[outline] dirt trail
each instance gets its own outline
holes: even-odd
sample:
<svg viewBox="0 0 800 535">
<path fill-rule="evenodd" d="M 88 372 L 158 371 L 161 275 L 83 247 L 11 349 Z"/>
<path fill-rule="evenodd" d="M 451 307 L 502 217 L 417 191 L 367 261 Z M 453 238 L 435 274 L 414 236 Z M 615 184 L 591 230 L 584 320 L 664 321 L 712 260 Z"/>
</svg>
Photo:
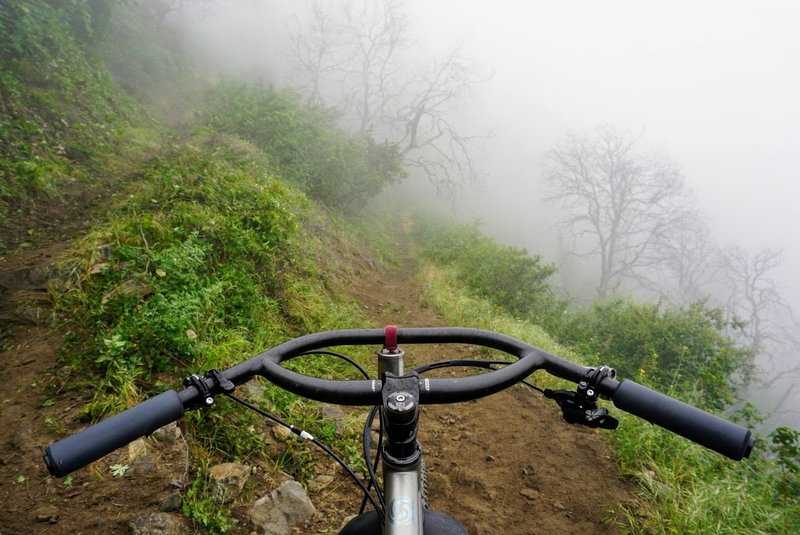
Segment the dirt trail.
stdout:
<svg viewBox="0 0 800 535">
<path fill-rule="evenodd" d="M 161 501 L 175 491 L 174 482 L 183 475 L 185 450 L 179 443 L 159 453 L 155 461 L 120 479 L 109 475 L 107 468 L 113 463 L 128 463 L 128 452 L 115 453 L 103 462 L 103 469 L 81 470 L 68 482 L 48 477 L 41 460 L 42 447 L 64 433 L 82 427 L 72 419 L 77 408 L 88 399 L 86 392 L 69 391 L 69 368 L 57 368 L 57 356 L 64 338 L 48 329 L 46 287 L 64 243 L 54 242 L 37 250 L 29 250 L 1 259 L 0 274 L 0 428 L 0 535 L 39 533 L 127 533 L 129 520 L 145 512 L 157 512 Z M 618 505 L 634 503 L 628 486 L 620 477 L 600 433 L 564 424 L 556 407 L 529 390 L 517 387 L 480 401 L 456 405 L 423 408 L 421 439 L 426 449 L 432 507 L 454 515 L 474 534 L 504 533 L 513 534 L 580 532 L 614 533 L 618 530 L 603 522 Z M 443 320 L 422 302 L 412 263 L 409 259 L 397 270 L 381 270 L 366 261 L 342 281 L 344 290 L 360 303 L 364 314 L 376 327 L 392 323 L 405 327 L 443 325 Z M 298 532 L 313 533 L 339 526 L 355 509 L 359 498 L 352 485 L 339 475 L 333 485 L 310 493 L 321 514 Z M 448 357 L 469 357 L 470 348 L 431 346 L 407 348 L 410 365 Z M 246 501 L 232 508 L 241 521 L 234 533 L 250 534 Z M 268 491 L 270 479 L 264 476 L 250 494 L 258 497 Z M 174 514 L 180 534 L 195 532 L 179 514 Z"/>
<path fill-rule="evenodd" d="M 497 534 L 618 533 L 612 523 L 619 506 L 635 504 L 630 484 L 622 479 L 600 431 L 568 425 L 562 419 L 556 405 L 526 387 L 517 386 L 476 402 L 442 406 L 425 406 L 422 410 L 420 438 L 427 455 L 431 508 L 449 513 L 463 522 L 471 533 L 478 535 Z M 444 320 L 422 302 L 412 263 L 408 262 L 397 272 L 364 270 L 350 282 L 346 291 L 361 303 L 364 314 L 378 326 L 395 323 L 402 327 L 444 326 Z M 475 358 L 473 350 L 466 346 L 406 346 L 407 367 L 444 358 Z M 455 369 L 451 373 L 469 373 Z"/>
</svg>

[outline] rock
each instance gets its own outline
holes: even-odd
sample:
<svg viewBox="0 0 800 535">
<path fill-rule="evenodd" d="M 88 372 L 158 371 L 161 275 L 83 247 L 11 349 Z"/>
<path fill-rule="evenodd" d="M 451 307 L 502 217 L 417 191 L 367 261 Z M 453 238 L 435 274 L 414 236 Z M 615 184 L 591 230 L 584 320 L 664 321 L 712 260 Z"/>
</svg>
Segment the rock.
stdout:
<svg viewBox="0 0 800 535">
<path fill-rule="evenodd" d="M 156 465 L 155 458 L 149 454 L 146 454 L 139 456 L 133 461 L 129 465 L 126 475 L 133 477 L 139 477 L 151 474 L 156 471 Z"/>
<path fill-rule="evenodd" d="M 51 506 L 44 506 L 36 509 L 35 514 L 36 521 L 42 523 L 56 524 L 59 520 L 59 513 L 58 509 L 54 506 L 50 505 Z"/>
<path fill-rule="evenodd" d="M 496 457 L 495 457 L 491 455 L 487 455 L 485 458 L 486 461 L 488 462 L 492 462 L 496 461 Z"/>
<path fill-rule="evenodd" d="M 182 497 L 180 493 L 174 492 L 161 500 L 159 504 L 159 510 L 163 512 L 169 512 L 176 511 L 180 510 L 182 503 Z"/>
<path fill-rule="evenodd" d="M 520 491 L 521 495 L 532 501 L 538 499 L 540 495 L 539 496 L 539 492 L 534 489 L 529 488 L 525 488 Z"/>
<path fill-rule="evenodd" d="M 339 438 L 343 435 L 345 428 L 345 421 L 346 415 L 342 409 L 338 405 L 328 404 L 323 404 L 321 417 L 322 416 L 323 420 L 328 421 L 334 424 L 336 430 L 336 434 Z"/>
<path fill-rule="evenodd" d="M 148 453 L 148 448 L 146 440 L 144 438 L 140 438 L 135 440 L 128 444 L 128 452 L 129 462 L 133 461 L 142 456 Z"/>
<path fill-rule="evenodd" d="M 523 474 L 529 476 L 531 475 L 535 475 L 535 470 L 533 466 L 531 465 L 527 465 L 527 466 L 523 468 Z"/>
<path fill-rule="evenodd" d="M 227 503 L 235 499 L 241 492 L 249 478 L 251 472 L 251 468 L 245 465 L 234 463 L 223 463 L 209 468 L 209 474 L 215 488 L 215 494 L 222 503 Z"/>
<path fill-rule="evenodd" d="M 181 441 L 181 431 L 177 424 L 172 423 L 156 430 L 152 435 L 158 442 L 169 444 L 175 443 Z"/>
<path fill-rule="evenodd" d="M 562 511 L 566 510 L 566 507 L 560 502 L 559 501 L 555 501 L 553 504 L 553 507 L 558 510 Z"/>
<path fill-rule="evenodd" d="M 250 514 L 252 523 L 263 530 L 264 535 L 288 535 L 294 527 L 314 515 L 316 511 L 312 503 L 299 483 L 292 480 L 283 483 L 269 495 L 256 500 L 251 509 Z"/>
<path fill-rule="evenodd" d="M 264 393 L 266 388 L 253 379 L 240 387 L 244 393 L 246 397 L 252 400 L 256 401 L 260 401 L 264 399 Z"/>
<path fill-rule="evenodd" d="M 190 532 L 181 520 L 167 513 L 147 513 L 134 518 L 129 524 L 129 533 L 132 535 L 188 535 Z"/>
<path fill-rule="evenodd" d="M 319 475 L 314 479 L 309 482 L 309 486 L 310 490 L 316 491 L 326 487 L 334 481 L 334 477 L 330 475 L 326 475 L 322 474 L 324 475 Z"/>
<path fill-rule="evenodd" d="M 285 442 L 287 440 L 291 437 L 293 433 L 287 428 L 282 425 L 276 425 L 272 426 L 271 430 L 273 437 L 277 439 Z"/>
</svg>

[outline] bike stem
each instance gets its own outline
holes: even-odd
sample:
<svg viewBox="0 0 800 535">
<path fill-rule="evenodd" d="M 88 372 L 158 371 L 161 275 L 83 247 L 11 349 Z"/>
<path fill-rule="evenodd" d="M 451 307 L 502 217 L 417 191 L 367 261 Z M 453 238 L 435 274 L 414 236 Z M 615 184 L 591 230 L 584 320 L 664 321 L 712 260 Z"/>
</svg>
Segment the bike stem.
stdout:
<svg viewBox="0 0 800 535">
<path fill-rule="evenodd" d="M 417 439 L 419 424 L 419 375 L 415 373 L 404 376 L 404 352 L 397 346 L 396 339 L 397 328 L 389 325 L 386 329 L 386 341 L 384 347 L 378 354 L 378 368 L 382 382 L 382 416 L 386 440 L 381 455 L 383 460 L 384 492 L 386 507 L 383 535 L 416 535 L 422 533 L 424 516 L 422 493 L 422 451 Z"/>
</svg>

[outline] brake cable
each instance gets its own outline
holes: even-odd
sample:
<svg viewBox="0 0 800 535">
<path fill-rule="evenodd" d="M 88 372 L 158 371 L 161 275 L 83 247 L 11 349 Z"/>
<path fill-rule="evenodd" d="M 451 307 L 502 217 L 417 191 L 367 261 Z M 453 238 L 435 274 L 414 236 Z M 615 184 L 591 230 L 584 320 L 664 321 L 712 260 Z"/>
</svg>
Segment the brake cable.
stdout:
<svg viewBox="0 0 800 535">
<path fill-rule="evenodd" d="M 298 436 L 311 442 L 321 449 L 330 456 L 343 468 L 362 490 L 364 494 L 363 508 L 367 500 L 372 504 L 382 523 L 384 522 L 383 506 L 384 502 L 377 485 L 375 487 L 379 495 L 379 503 L 372 496 L 370 490 L 357 476 L 347 463 L 329 447 L 318 440 L 306 431 L 285 421 L 238 397 L 233 394 L 233 384 L 223 378 L 217 370 L 212 370 L 206 375 L 212 375 L 223 388 L 223 394 L 237 403 L 255 412 L 265 418 L 288 429 Z M 348 356 L 329 350 L 313 350 L 296 355 L 298 356 L 319 355 L 330 356 L 341 359 L 356 368 L 365 378 L 370 379 L 369 375 L 364 368 Z M 374 482 L 374 469 L 370 474 L 370 487 Z"/>
<path fill-rule="evenodd" d="M 370 491 L 367 488 L 345 461 L 338 456 L 333 450 L 304 430 L 296 426 L 292 425 L 252 404 L 226 391 L 225 395 L 237 403 L 280 425 L 286 427 L 296 435 L 311 442 L 321 449 L 335 460 L 350 476 L 358 485 L 364 493 L 365 498 L 367 498 L 375 509 L 382 524 L 384 520 L 383 510 L 371 495 Z"/>
</svg>

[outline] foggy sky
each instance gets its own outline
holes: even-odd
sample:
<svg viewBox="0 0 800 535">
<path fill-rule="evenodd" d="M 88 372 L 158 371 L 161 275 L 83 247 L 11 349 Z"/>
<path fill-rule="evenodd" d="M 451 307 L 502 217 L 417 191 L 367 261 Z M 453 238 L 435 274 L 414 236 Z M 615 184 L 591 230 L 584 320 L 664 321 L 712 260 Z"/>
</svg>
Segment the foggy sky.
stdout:
<svg viewBox="0 0 800 535">
<path fill-rule="evenodd" d="M 470 51 L 494 70 L 494 77 L 484 88 L 482 100 L 472 119 L 480 117 L 498 134 L 489 142 L 489 157 L 502 162 L 503 176 L 493 176 L 481 212 L 487 228 L 500 233 L 519 233 L 521 220 L 536 227 L 553 221 L 552 216 L 536 216 L 537 208 L 521 201 L 523 188 L 529 187 L 533 198 L 540 183 L 534 166 L 567 129 L 585 129 L 606 122 L 644 134 L 643 143 L 670 156 L 680 164 L 718 241 L 733 242 L 754 250 L 766 246 L 783 246 L 786 258 L 779 274 L 793 303 L 800 304 L 800 287 L 794 275 L 800 271 L 800 210 L 796 206 L 800 185 L 800 35 L 795 26 L 800 17 L 800 3 L 792 2 L 468 2 L 449 0 L 428 3 L 416 0 L 411 3 L 426 36 L 435 36 L 438 45 L 464 35 Z M 493 213 L 506 213 L 504 221 L 494 217 Z"/>
<path fill-rule="evenodd" d="M 414 49 L 418 57 L 432 58 L 459 43 L 495 75 L 478 89 L 479 99 L 459 121 L 476 133 L 493 131 L 494 137 L 486 141 L 481 163 L 491 185 L 466 212 L 482 219 L 487 232 L 552 258 L 554 242 L 546 230 L 557 217 L 542 206 L 541 158 L 570 129 L 586 129 L 605 122 L 643 134 L 643 145 L 663 152 L 680 164 L 719 243 L 735 243 L 753 250 L 767 246 L 783 246 L 786 259 L 778 274 L 795 309 L 800 311 L 800 287 L 794 275 L 800 272 L 800 210 L 795 207 L 798 191 L 800 143 L 800 32 L 796 32 L 800 2 L 684 2 L 588 1 L 534 2 L 522 1 L 408 0 L 420 46 Z M 265 78 L 280 85 L 285 78 L 285 21 L 290 14 L 302 9 L 303 3 L 287 0 L 227 3 L 194 22 L 196 46 L 203 51 L 202 59 L 218 65 L 222 74 Z"/>
</svg>

